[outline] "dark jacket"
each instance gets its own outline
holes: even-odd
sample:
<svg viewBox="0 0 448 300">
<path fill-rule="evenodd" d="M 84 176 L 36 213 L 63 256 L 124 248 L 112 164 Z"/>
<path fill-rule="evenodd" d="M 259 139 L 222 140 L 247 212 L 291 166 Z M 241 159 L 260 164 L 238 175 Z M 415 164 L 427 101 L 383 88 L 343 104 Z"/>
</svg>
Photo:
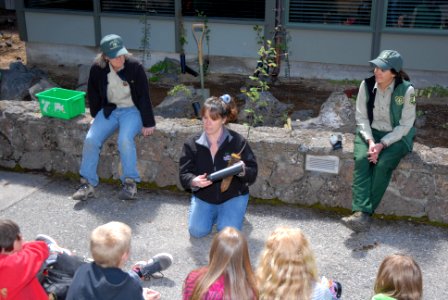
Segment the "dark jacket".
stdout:
<svg viewBox="0 0 448 300">
<path fill-rule="evenodd" d="M 94 263 L 88 263 L 79 267 L 75 274 L 67 295 L 66 300 L 114 300 L 131 299 L 139 300 L 144 299 L 142 294 L 143 290 L 139 282 L 127 273 L 118 268 L 103 268 Z"/>
<path fill-rule="evenodd" d="M 129 57 L 125 59 L 124 68 L 117 73 L 121 78 L 129 84 L 131 93 L 132 101 L 139 111 L 142 119 L 143 127 L 153 127 L 156 125 L 149 93 L 149 86 L 147 76 L 141 63 L 135 59 Z M 90 112 L 93 118 L 96 116 L 98 112 L 102 109 L 106 118 L 108 118 L 117 105 L 109 102 L 107 98 L 107 74 L 111 71 L 108 63 L 105 68 L 101 68 L 97 63 L 91 66 L 87 89 Z"/>
<path fill-rule="evenodd" d="M 199 199 L 212 204 L 220 204 L 228 200 L 237 196 L 247 194 L 249 190 L 248 186 L 255 182 L 258 170 L 256 158 L 249 145 L 241 135 L 232 130 L 228 130 L 229 135 L 220 146 L 213 161 L 209 147 L 200 138 L 202 134 L 198 134 L 190 138 L 185 142 L 180 159 L 180 181 L 185 190 L 191 190 L 191 182 L 197 176 L 205 173 L 209 174 L 227 167 L 228 161 L 232 153 L 238 153 L 245 147 L 240 157 L 245 164 L 245 172 L 244 176 L 234 176 L 228 190 L 223 193 L 220 190 L 221 181 L 216 181 L 210 186 L 192 191 Z"/>
</svg>

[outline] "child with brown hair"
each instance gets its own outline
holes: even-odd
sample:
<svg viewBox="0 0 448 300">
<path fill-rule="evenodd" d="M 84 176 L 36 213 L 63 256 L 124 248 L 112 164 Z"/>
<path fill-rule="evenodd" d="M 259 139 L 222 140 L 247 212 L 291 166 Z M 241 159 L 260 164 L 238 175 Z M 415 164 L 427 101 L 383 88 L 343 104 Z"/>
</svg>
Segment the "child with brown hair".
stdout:
<svg viewBox="0 0 448 300">
<path fill-rule="evenodd" d="M 0 219 L 0 299 L 14 299 L 23 300 L 27 299 L 44 300 L 48 300 L 48 296 L 38 279 L 37 275 L 42 265 L 49 256 L 49 249 L 46 243 L 42 241 L 25 242 L 23 238 L 18 225 L 14 221 L 6 219 Z"/>
<path fill-rule="evenodd" d="M 380 266 L 377 275 L 374 288 L 375 294 L 371 300 L 421 300 L 423 287 L 422 280 L 422 274 L 419 266 L 414 259 L 410 256 L 402 254 L 394 254 L 385 257 Z"/>
<path fill-rule="evenodd" d="M 255 278 L 251 266 L 247 243 L 246 239 L 240 231 L 232 227 L 226 227 L 214 236 L 212 243 L 209 256 L 209 262 L 208 266 L 194 270 L 188 274 L 183 287 L 183 300 L 218 299 L 243 299 L 247 300 L 254 299 L 258 299 L 258 295 Z"/>
<path fill-rule="evenodd" d="M 237 118 L 238 113 L 236 100 L 227 93 L 219 97 L 213 96 L 207 99 L 202 106 L 200 114 L 202 119 L 203 130 L 187 139 L 183 146 L 182 152 L 179 161 L 179 170 L 180 182 L 184 189 L 192 192 L 188 228 L 190 235 L 196 238 L 201 238 L 211 233 L 215 224 L 218 231 L 228 226 L 241 230 L 249 199 L 249 186 L 255 182 L 258 171 L 258 167 L 255 155 L 246 139 L 242 135 L 225 126 Z M 209 177 L 212 173 L 223 170 L 232 164 L 232 160 L 238 160 L 242 167 L 241 173 L 223 179 Z"/>
</svg>

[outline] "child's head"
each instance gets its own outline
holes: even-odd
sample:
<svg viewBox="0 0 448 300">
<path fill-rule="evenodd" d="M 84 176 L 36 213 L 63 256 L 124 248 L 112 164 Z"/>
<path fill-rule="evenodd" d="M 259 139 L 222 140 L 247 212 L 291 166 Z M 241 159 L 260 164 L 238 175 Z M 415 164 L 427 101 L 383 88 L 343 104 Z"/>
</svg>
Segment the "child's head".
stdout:
<svg viewBox="0 0 448 300">
<path fill-rule="evenodd" d="M 14 221 L 6 219 L 0 219 L 0 253 L 4 253 L 8 252 L 17 251 L 21 249 L 22 236 L 20 232 L 20 228 Z"/>
<path fill-rule="evenodd" d="M 402 254 L 395 254 L 385 257 L 379 268 L 376 279 L 374 289 L 375 293 L 381 293 L 399 300 L 420 300 L 422 297 L 422 274 L 419 266 L 412 257 Z"/>
<path fill-rule="evenodd" d="M 312 292 L 313 284 L 318 281 L 317 267 L 312 249 L 308 240 L 301 230 L 285 227 L 278 227 L 270 236 L 267 240 L 263 251 L 260 258 L 260 263 L 257 272 L 257 276 L 260 295 L 260 299 L 299 299 L 310 299 Z"/>
<path fill-rule="evenodd" d="M 243 234 L 238 230 L 232 227 L 226 227 L 214 236 L 210 249 L 208 270 L 206 274 L 201 278 L 193 291 L 193 299 L 199 299 L 218 278 L 223 275 L 225 276 L 226 288 L 225 286 L 226 299 L 252 299 L 256 298 L 256 286 L 255 277 L 252 270 L 248 248 L 247 241 Z"/>
<path fill-rule="evenodd" d="M 238 230 L 232 227 L 226 227 L 218 233 L 215 236 L 212 242 L 209 257 L 209 267 L 213 269 L 218 269 L 228 272 L 237 273 L 245 267 L 250 266 L 250 261 L 247 242 L 243 234 Z M 232 274 L 233 276 L 237 276 L 239 274 Z"/>
<path fill-rule="evenodd" d="M 90 245 L 91 253 L 95 263 L 103 267 L 121 267 L 127 259 L 130 250 L 132 230 L 129 226 L 121 222 L 110 222 L 95 228 L 91 234 Z"/>
</svg>

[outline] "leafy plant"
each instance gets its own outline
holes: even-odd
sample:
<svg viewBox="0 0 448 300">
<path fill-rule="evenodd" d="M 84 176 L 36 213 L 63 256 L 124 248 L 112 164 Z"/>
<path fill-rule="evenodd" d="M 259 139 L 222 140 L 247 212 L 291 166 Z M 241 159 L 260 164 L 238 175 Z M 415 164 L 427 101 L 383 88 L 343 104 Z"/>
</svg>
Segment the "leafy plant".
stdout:
<svg viewBox="0 0 448 300">
<path fill-rule="evenodd" d="M 416 96 L 418 97 L 422 97 L 431 98 L 432 96 L 439 97 L 448 97 L 448 88 L 439 85 L 435 85 L 435 86 L 428 87 L 421 89 L 416 89 Z"/>
<path fill-rule="evenodd" d="M 178 93 L 182 93 L 187 97 L 189 98 L 192 97 L 192 92 L 186 85 L 182 84 L 177 84 L 179 85 L 175 85 L 172 89 L 169 90 L 167 94 L 170 96 L 174 96 L 178 94 Z"/>
<path fill-rule="evenodd" d="M 256 33 L 256 39 L 257 45 L 261 46 L 264 45 L 265 39 L 264 35 L 262 34 L 263 30 L 262 26 L 258 25 L 254 25 L 253 28 L 253 29 Z"/>
<path fill-rule="evenodd" d="M 359 87 L 361 80 L 353 80 L 345 79 L 343 80 L 329 80 L 329 82 L 336 85 L 349 86 L 354 86 Z"/>
<path fill-rule="evenodd" d="M 168 64 L 166 60 L 164 60 L 158 62 L 149 68 L 149 72 L 150 72 L 152 76 L 149 79 L 150 82 L 156 82 L 160 80 L 160 75 L 167 72 L 168 66 Z"/>
<path fill-rule="evenodd" d="M 425 113 L 425 112 L 421 110 L 417 110 L 416 113 L 416 117 L 419 118 L 417 117 L 421 117 L 426 114 Z"/>
<path fill-rule="evenodd" d="M 252 83 L 249 89 L 245 88 L 240 91 L 248 97 L 251 103 L 251 107 L 244 109 L 250 120 L 249 126 L 254 126 L 263 125 L 264 120 L 261 114 L 257 113 L 256 108 L 262 108 L 268 105 L 266 101 L 261 101 L 260 98 L 261 93 L 269 90 L 269 86 L 268 82 L 269 76 L 269 69 L 277 66 L 275 62 L 276 54 L 276 50 L 272 47 L 272 43 L 270 40 L 266 40 L 266 47 L 262 44 L 258 52 L 259 59 L 257 62 L 257 66 L 254 75 L 248 76 Z"/>
</svg>

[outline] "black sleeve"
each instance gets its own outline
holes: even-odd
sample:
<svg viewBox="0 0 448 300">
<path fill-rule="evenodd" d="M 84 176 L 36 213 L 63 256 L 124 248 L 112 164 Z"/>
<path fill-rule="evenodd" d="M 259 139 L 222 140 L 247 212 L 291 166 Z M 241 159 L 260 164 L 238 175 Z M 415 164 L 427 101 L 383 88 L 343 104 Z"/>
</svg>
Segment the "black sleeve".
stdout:
<svg viewBox="0 0 448 300">
<path fill-rule="evenodd" d="M 100 74 L 99 70 L 99 66 L 95 65 L 93 65 L 90 70 L 88 82 L 87 92 L 90 111 L 92 117 L 95 118 L 97 114 L 101 109 L 101 102 L 100 90 L 101 80 L 99 74 Z"/>
<path fill-rule="evenodd" d="M 135 79 L 136 81 L 134 86 L 138 89 L 135 92 L 137 99 L 135 100 L 141 115 L 142 121 L 144 127 L 154 127 L 156 124 L 153 111 L 152 103 L 150 98 L 149 87 L 149 82 L 142 64 L 140 63 L 136 63 L 135 72 L 136 74 Z"/>
<path fill-rule="evenodd" d="M 180 158 L 179 165 L 179 174 L 180 182 L 182 186 L 185 190 L 191 190 L 191 181 L 197 176 L 196 159 L 196 153 L 192 150 L 191 146 L 188 141 L 184 144 Z"/>
</svg>

